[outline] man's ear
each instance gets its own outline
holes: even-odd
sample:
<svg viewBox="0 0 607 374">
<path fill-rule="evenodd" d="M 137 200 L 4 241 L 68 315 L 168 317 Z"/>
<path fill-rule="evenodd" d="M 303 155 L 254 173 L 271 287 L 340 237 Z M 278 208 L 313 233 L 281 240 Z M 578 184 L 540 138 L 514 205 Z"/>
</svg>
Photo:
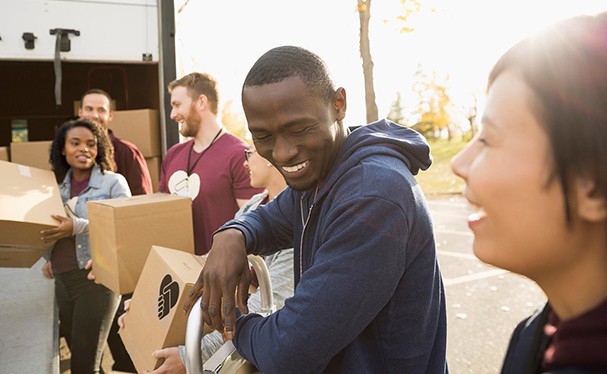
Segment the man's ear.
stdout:
<svg viewBox="0 0 607 374">
<path fill-rule="evenodd" d="M 341 121 L 345 118 L 347 105 L 346 96 L 346 91 L 343 87 L 339 87 L 336 91 L 335 98 L 335 103 L 334 103 L 336 110 L 336 120 Z"/>
<path fill-rule="evenodd" d="M 108 118 L 109 120 L 107 121 L 111 122 L 113 118 L 113 111 L 110 111 L 109 114 Z"/>
<path fill-rule="evenodd" d="M 201 111 L 206 109 L 207 108 L 208 100 L 207 96 L 203 94 L 200 94 L 197 99 L 197 103 L 196 103 L 198 107 Z"/>
<path fill-rule="evenodd" d="M 576 185 L 577 211 L 581 219 L 591 222 L 596 222 L 605 221 L 607 218 L 607 203 L 605 197 L 601 194 L 597 193 L 595 182 L 585 179 L 578 179 Z"/>
</svg>

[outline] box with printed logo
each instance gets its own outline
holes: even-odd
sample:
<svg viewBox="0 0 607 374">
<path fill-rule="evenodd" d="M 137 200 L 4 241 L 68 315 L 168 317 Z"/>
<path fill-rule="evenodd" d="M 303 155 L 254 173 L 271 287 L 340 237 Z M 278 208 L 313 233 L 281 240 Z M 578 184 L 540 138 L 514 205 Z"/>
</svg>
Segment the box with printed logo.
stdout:
<svg viewBox="0 0 607 374">
<path fill-rule="evenodd" d="M 161 362 L 152 356 L 152 352 L 159 349 L 181 345 L 185 344 L 185 333 L 187 321 L 187 316 L 183 313 L 182 306 L 190 290 L 197 279 L 204 264 L 204 259 L 196 255 L 163 247 L 153 246 L 147 259 L 138 284 L 135 290 L 128 310 L 124 316 L 125 327 L 120 329 L 119 333 L 128 352 L 138 372 L 151 371 L 160 366 Z"/>
<path fill-rule="evenodd" d="M 4 161 L 0 161 L 0 225 L 0 267 L 30 267 L 39 260 L 53 243 L 45 243 L 41 240 L 40 231 L 56 227 L 58 223 L 50 216 L 53 214 L 66 216 L 54 173 L 49 171 Z"/>
<path fill-rule="evenodd" d="M 119 294 L 128 294 L 134 290 L 152 245 L 165 246 L 194 254 L 194 247 L 191 199 L 168 194 L 156 193 L 157 194 L 92 201 L 87 202 L 89 221 L 89 233 L 93 272 L 98 282 Z"/>
</svg>

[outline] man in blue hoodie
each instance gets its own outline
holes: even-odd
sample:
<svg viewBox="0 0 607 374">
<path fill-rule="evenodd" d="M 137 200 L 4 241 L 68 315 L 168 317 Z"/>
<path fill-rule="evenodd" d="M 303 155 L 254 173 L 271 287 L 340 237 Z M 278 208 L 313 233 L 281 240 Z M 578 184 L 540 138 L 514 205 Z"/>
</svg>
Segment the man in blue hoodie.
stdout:
<svg viewBox="0 0 607 374">
<path fill-rule="evenodd" d="M 285 46 L 272 49 L 259 58 L 247 75 L 242 90 L 242 103 L 257 151 L 283 173 L 289 187 L 270 203 L 227 223 L 215 233 L 206 264 L 184 308 L 188 310 L 202 293 L 203 319 L 232 339 L 239 353 L 264 373 L 447 373 L 445 296 L 436 254 L 431 221 L 424 196 L 413 176 L 431 165 L 428 143 L 418 133 L 385 120 L 369 124 L 349 133 L 342 122 L 346 112 L 346 91 L 342 88 L 335 88 L 323 61 L 313 53 L 299 47 Z M 246 301 L 250 275 L 246 254 L 266 255 L 294 246 L 295 295 L 286 301 L 282 309 L 267 317 L 249 313 L 236 319 L 239 310 L 247 313 Z"/>
</svg>

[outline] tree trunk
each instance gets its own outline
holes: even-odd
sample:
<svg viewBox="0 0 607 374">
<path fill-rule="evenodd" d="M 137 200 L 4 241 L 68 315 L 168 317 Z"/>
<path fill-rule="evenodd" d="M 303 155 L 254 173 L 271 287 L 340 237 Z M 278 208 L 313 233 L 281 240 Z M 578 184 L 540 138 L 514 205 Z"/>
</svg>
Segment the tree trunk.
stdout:
<svg viewBox="0 0 607 374">
<path fill-rule="evenodd" d="M 470 126 L 471 139 L 472 138 L 474 138 L 477 129 L 476 126 L 476 119 L 478 108 L 478 101 L 476 95 L 473 95 L 473 105 L 470 109 L 469 112 L 468 119 Z"/>
<path fill-rule="evenodd" d="M 371 2 L 373 0 L 357 0 L 360 23 L 360 40 L 359 44 L 360 48 L 360 52 L 363 64 L 363 70 L 365 90 L 366 114 L 367 124 L 378 120 L 378 109 L 376 103 L 376 98 L 374 89 L 373 72 L 373 62 L 371 57 L 369 35 L 369 25 Z"/>
</svg>

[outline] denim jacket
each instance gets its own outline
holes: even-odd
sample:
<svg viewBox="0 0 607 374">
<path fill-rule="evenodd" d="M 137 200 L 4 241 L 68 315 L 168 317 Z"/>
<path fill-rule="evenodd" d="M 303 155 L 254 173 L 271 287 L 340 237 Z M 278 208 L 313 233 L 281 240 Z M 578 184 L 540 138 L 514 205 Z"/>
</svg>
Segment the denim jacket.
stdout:
<svg viewBox="0 0 607 374">
<path fill-rule="evenodd" d="M 79 269 L 83 269 L 91 258 L 89 245 L 87 201 L 110 199 L 121 197 L 130 197 L 131 193 L 127 181 L 122 175 L 109 171 L 102 174 L 99 166 L 94 165 L 89 181 L 89 185 L 79 195 L 74 211 L 75 217 L 72 218 L 73 222 L 73 235 L 75 236 L 76 254 Z M 61 197 L 64 204 L 70 200 L 71 184 L 71 177 L 72 171 L 70 169 L 63 181 L 59 186 Z M 50 251 L 47 256 L 50 258 Z"/>
</svg>

